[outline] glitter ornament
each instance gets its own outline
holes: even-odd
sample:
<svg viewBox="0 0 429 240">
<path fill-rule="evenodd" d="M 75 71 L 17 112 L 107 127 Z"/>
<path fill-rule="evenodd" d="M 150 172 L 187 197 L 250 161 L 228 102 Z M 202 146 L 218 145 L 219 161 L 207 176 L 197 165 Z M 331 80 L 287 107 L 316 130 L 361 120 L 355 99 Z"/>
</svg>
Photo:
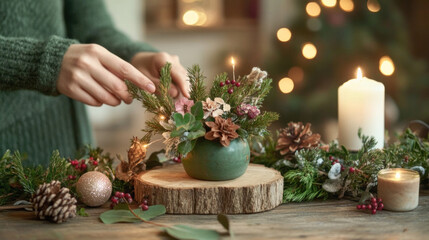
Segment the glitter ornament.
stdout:
<svg viewBox="0 0 429 240">
<path fill-rule="evenodd" d="M 107 176 L 102 173 L 95 171 L 91 171 L 82 175 L 79 179 L 76 186 L 76 190 L 78 194 L 81 201 L 88 206 L 93 207 L 101 206 L 108 200 L 111 195 L 112 191 L 112 184 L 110 180 Z"/>
</svg>

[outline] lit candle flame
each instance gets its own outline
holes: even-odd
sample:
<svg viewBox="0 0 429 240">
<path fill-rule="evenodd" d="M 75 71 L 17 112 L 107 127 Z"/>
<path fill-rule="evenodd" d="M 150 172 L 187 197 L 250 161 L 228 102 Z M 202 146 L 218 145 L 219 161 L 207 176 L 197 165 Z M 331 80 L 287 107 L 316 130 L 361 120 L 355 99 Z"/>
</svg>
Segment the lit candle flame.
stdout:
<svg viewBox="0 0 429 240">
<path fill-rule="evenodd" d="M 357 79 L 361 79 L 360 80 L 362 79 L 362 71 L 360 67 L 358 67 L 357 72 Z"/>
<path fill-rule="evenodd" d="M 231 57 L 231 63 L 234 67 L 235 64 L 235 61 L 233 57 Z"/>
<path fill-rule="evenodd" d="M 400 173 L 398 172 L 396 172 L 395 179 L 400 179 Z"/>
</svg>

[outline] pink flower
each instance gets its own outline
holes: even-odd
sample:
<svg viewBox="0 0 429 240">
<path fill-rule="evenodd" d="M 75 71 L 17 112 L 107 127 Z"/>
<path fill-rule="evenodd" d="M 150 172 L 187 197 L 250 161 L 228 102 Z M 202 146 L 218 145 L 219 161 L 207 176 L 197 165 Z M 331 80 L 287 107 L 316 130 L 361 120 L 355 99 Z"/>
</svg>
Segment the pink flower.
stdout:
<svg viewBox="0 0 429 240">
<path fill-rule="evenodd" d="M 191 107 L 194 105 L 194 101 L 186 98 L 181 98 L 175 102 L 175 108 L 176 112 L 181 113 L 183 115 L 191 111 Z"/>
</svg>

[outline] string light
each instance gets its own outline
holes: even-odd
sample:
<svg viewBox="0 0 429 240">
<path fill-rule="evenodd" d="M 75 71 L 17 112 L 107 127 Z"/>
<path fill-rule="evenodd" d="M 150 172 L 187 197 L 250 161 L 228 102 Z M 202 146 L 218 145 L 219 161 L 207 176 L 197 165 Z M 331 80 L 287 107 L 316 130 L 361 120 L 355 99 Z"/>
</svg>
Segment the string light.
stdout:
<svg viewBox="0 0 429 240">
<path fill-rule="evenodd" d="M 160 115 L 159 118 L 161 120 L 165 120 L 167 118 L 163 115 Z"/>
<path fill-rule="evenodd" d="M 321 0 L 322 4 L 327 7 L 334 7 L 336 5 L 337 1 L 338 0 Z"/>
<path fill-rule="evenodd" d="M 183 22 L 187 25 L 191 25 L 201 26 L 205 24 L 207 20 L 207 16 L 205 12 L 203 11 L 191 10 L 189 10 L 184 13 L 182 18 Z"/>
<path fill-rule="evenodd" d="M 302 51 L 302 55 L 307 59 L 312 59 L 316 57 L 317 53 L 317 48 L 311 43 L 307 43 L 303 46 Z"/>
<path fill-rule="evenodd" d="M 354 7 L 354 4 L 352 0 L 340 0 L 339 3 L 340 8 L 344 11 L 346 12 L 350 12 L 353 11 Z"/>
<path fill-rule="evenodd" d="M 286 42 L 290 40 L 292 35 L 291 31 L 287 28 L 280 28 L 277 32 L 277 36 L 278 40 L 282 42 Z"/>
<path fill-rule="evenodd" d="M 386 76 L 390 76 L 394 73 L 395 69 L 394 63 L 393 63 L 392 59 L 388 56 L 384 56 L 380 58 L 379 65 L 379 69 L 382 74 Z"/>
<path fill-rule="evenodd" d="M 306 6 L 306 11 L 308 15 L 312 17 L 316 17 L 320 15 L 321 11 L 320 5 L 315 2 L 309 2 Z"/>
<path fill-rule="evenodd" d="M 368 0 L 367 2 L 367 6 L 368 10 L 375 13 L 376 12 L 380 11 L 381 8 L 379 2 L 376 0 Z"/>
<path fill-rule="evenodd" d="M 280 80 L 278 84 L 279 86 L 280 91 L 285 94 L 291 93 L 294 88 L 294 83 L 292 79 L 285 77 Z"/>
<path fill-rule="evenodd" d="M 291 70 L 288 71 L 288 75 L 296 84 L 300 84 L 303 80 L 304 76 L 304 72 L 302 68 L 295 66 L 289 69 Z"/>
</svg>

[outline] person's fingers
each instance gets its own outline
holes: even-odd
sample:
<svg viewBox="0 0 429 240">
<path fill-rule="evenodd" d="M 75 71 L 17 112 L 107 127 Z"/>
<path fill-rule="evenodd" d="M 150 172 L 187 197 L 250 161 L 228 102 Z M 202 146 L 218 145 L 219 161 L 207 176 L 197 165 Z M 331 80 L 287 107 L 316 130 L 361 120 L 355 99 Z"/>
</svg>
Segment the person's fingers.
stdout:
<svg viewBox="0 0 429 240">
<path fill-rule="evenodd" d="M 84 81 L 81 81 L 80 87 L 88 93 L 94 98 L 101 103 L 104 103 L 111 106 L 115 106 L 119 105 L 121 101 L 111 93 L 98 84 L 90 75 L 86 76 Z"/>
<path fill-rule="evenodd" d="M 105 87 L 106 88 L 118 98 L 123 100 L 125 103 L 129 104 L 132 102 L 132 98 L 128 91 L 128 89 L 125 83 L 115 75 L 110 72 L 102 66 L 100 65 L 95 67 L 94 67 L 91 72 L 92 77 L 101 85 Z"/>
<path fill-rule="evenodd" d="M 179 96 L 179 92 L 177 88 L 174 84 L 171 84 L 168 93 L 172 98 L 177 98 Z"/>
<path fill-rule="evenodd" d="M 144 75 L 130 64 L 105 49 L 100 52 L 100 61 L 102 65 L 121 79 L 125 80 L 126 79 L 130 81 L 140 88 L 145 90 L 151 93 L 154 93 L 156 89 L 155 85 L 150 81 L 148 77 Z"/>
<path fill-rule="evenodd" d="M 80 88 L 77 88 L 73 94 L 74 96 L 75 94 L 75 99 L 84 103 L 85 104 L 92 106 L 99 106 L 103 105 L 84 90 Z"/>
</svg>

